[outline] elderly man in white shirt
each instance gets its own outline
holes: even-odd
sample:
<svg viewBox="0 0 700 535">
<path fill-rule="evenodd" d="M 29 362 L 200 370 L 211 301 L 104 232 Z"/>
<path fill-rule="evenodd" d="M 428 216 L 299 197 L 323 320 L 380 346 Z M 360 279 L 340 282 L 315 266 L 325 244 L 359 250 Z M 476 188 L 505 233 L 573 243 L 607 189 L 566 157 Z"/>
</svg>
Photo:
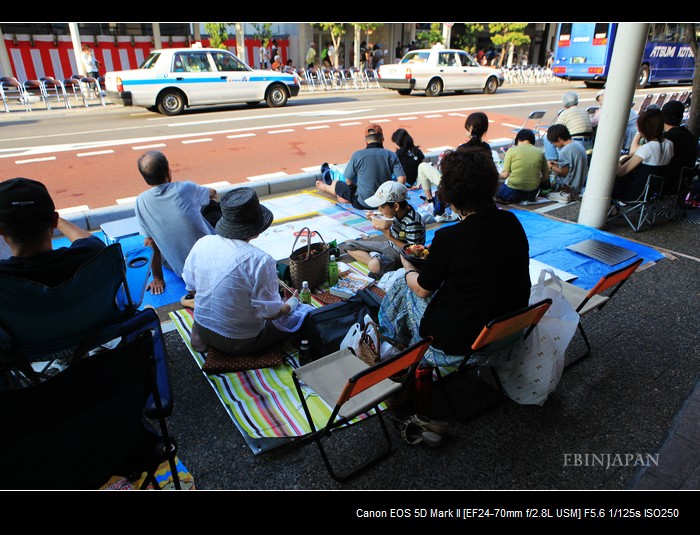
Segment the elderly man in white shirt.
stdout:
<svg viewBox="0 0 700 535">
<path fill-rule="evenodd" d="M 228 354 L 245 355 L 257 353 L 291 336 L 291 332 L 299 328 L 310 306 L 300 305 L 296 292 L 286 302 L 281 298 L 275 260 L 267 253 L 249 243 L 271 225 L 273 218 L 272 212 L 260 203 L 254 189 L 242 187 L 229 191 L 221 197 L 222 217 L 216 225 L 216 235 L 205 236 L 196 242 L 186 260 L 183 275 L 187 291 L 194 294 L 194 320 L 191 343 L 195 350 L 205 352 L 211 347 Z"/>
</svg>

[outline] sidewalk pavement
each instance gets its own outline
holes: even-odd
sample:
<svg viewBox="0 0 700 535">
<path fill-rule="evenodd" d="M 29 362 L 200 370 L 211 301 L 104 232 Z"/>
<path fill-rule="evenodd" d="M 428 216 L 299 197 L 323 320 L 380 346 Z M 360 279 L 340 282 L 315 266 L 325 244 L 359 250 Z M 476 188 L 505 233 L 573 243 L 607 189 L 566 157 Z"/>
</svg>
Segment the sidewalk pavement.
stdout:
<svg viewBox="0 0 700 535">
<path fill-rule="evenodd" d="M 680 221 L 660 223 L 638 234 L 619 224 L 605 230 L 660 249 L 668 257 L 635 274 L 607 308 L 586 318 L 586 328 L 593 345 L 592 355 L 566 370 L 557 390 L 542 407 L 521 406 L 511 402 L 465 426 L 450 420 L 450 435 L 439 450 L 404 444 L 396 434 L 393 454 L 376 468 L 340 486 L 327 476 L 315 447 L 310 444 L 280 448 L 254 457 L 176 331 L 166 333 L 176 403 L 171 426 L 179 447 L 179 455 L 201 489 L 305 489 L 502 490 L 591 490 L 700 489 L 700 396 L 697 391 L 700 374 L 700 331 L 697 327 L 700 236 L 697 225 Z M 304 189 L 314 182 L 313 174 L 261 185 L 260 196 Z M 573 203 L 547 212 L 547 216 L 576 222 L 580 203 Z M 95 231 L 102 222 L 127 216 L 115 209 L 85 221 Z M 629 454 L 657 460 L 645 466 L 614 461 Z M 434 399 L 435 416 L 449 418 L 441 399 Z M 583 346 L 577 334 L 570 347 L 571 354 L 581 353 Z M 176 304 L 157 310 L 164 320 Z M 588 461 L 582 465 L 570 462 L 575 454 Z M 606 467 L 595 461 L 601 458 L 612 459 Z M 363 446 L 362 436 L 356 439 L 358 448 Z"/>
<path fill-rule="evenodd" d="M 559 386 L 542 407 L 518 405 L 508 400 L 502 407 L 464 426 L 451 419 L 440 396 L 433 397 L 433 416 L 450 421 L 450 434 L 439 449 L 404 444 L 396 433 L 393 454 L 376 468 L 341 486 L 328 477 L 314 445 L 287 446 L 254 456 L 175 331 L 166 335 L 177 399 L 171 426 L 180 446 L 180 457 L 194 476 L 200 489 L 350 489 L 457 490 L 700 490 L 700 396 L 697 391 L 700 374 L 700 333 L 697 328 L 698 292 L 696 285 L 700 277 L 700 260 L 692 254 L 700 249 L 697 225 L 673 220 L 635 234 L 623 227 L 612 227 L 609 231 L 660 249 L 667 257 L 636 273 L 607 308 L 586 317 L 586 328 L 594 348 L 590 357 L 566 369 Z M 575 222 L 580 204 L 575 203 L 547 212 L 547 216 Z M 566 355 L 582 354 L 583 344 L 577 334 Z M 162 318 L 180 305 L 159 309 Z M 356 436 L 351 439 L 360 449 L 364 441 Z"/>
</svg>

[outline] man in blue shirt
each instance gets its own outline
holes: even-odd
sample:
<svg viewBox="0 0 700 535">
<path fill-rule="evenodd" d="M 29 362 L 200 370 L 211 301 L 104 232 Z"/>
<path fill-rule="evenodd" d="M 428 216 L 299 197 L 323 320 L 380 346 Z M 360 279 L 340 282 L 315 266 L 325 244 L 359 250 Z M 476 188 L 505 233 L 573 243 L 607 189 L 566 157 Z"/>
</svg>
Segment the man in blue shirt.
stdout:
<svg viewBox="0 0 700 535">
<path fill-rule="evenodd" d="M 159 151 L 147 151 L 138 160 L 138 168 L 144 179 L 150 188 L 137 197 L 135 205 L 135 213 L 145 245 L 153 247 L 154 253 L 151 267 L 153 275 L 153 279 L 146 288 L 154 294 L 161 294 L 165 287 L 162 266 L 163 262 L 174 272 L 177 277 L 181 278 L 185 261 L 195 242 L 201 237 L 214 234 L 214 228 L 201 212 L 213 202 L 217 199 L 216 189 L 201 186 L 191 181 L 173 182 L 171 169 L 165 155 Z"/>
<path fill-rule="evenodd" d="M 335 180 L 328 184 L 320 180 L 316 181 L 316 186 L 319 190 L 336 196 L 339 202 L 351 203 L 353 207 L 363 210 L 369 210 L 373 209 L 365 201 L 375 193 L 384 182 L 396 179 L 400 183 L 405 184 L 406 180 L 405 173 L 398 158 L 394 152 L 384 148 L 383 143 L 384 138 L 381 126 L 374 124 L 369 124 L 365 130 L 365 136 L 366 148 L 352 154 L 350 160 L 345 167 L 344 174 L 345 181 Z"/>
</svg>

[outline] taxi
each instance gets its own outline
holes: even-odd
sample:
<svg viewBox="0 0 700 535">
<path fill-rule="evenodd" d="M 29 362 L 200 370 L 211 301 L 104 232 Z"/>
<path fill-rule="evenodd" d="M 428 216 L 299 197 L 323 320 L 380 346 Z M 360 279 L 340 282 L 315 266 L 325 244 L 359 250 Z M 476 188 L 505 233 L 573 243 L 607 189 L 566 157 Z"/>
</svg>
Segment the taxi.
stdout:
<svg viewBox="0 0 700 535">
<path fill-rule="evenodd" d="M 105 76 L 105 89 L 107 98 L 113 103 L 128 106 L 138 106 L 170 116 L 182 113 L 185 108 L 217 104 L 244 103 L 256 105 L 263 101 L 270 107 L 280 107 L 285 105 L 290 97 L 296 97 L 301 89 L 296 75 L 269 70 L 254 70 L 228 50 L 215 48 L 194 48 L 155 49 L 138 69 L 107 72 Z"/>
<path fill-rule="evenodd" d="M 396 91 L 402 95 L 409 95 L 414 91 L 424 91 L 426 96 L 435 97 L 449 91 L 459 93 L 469 90 L 478 90 L 492 95 L 504 82 L 504 76 L 499 70 L 489 67 L 480 66 L 473 57 L 463 50 L 455 49 L 446 49 L 441 45 L 437 45 L 430 49 L 419 49 L 408 52 L 399 63 L 381 65 L 377 71 L 378 83 L 381 87 Z"/>
</svg>

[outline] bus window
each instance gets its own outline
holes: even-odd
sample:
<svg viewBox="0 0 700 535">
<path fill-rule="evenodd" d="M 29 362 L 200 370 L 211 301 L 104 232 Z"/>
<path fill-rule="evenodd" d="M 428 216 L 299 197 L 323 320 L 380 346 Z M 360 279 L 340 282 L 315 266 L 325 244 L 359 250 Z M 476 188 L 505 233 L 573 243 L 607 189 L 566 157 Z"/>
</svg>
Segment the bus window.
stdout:
<svg viewBox="0 0 700 535">
<path fill-rule="evenodd" d="M 592 45 L 607 45 L 609 37 L 608 32 L 609 32 L 610 24 L 606 23 L 596 23 L 593 38 Z"/>
<path fill-rule="evenodd" d="M 558 47 L 565 47 L 570 46 L 571 42 L 572 23 L 562 23 L 560 26 L 558 43 Z"/>
</svg>

